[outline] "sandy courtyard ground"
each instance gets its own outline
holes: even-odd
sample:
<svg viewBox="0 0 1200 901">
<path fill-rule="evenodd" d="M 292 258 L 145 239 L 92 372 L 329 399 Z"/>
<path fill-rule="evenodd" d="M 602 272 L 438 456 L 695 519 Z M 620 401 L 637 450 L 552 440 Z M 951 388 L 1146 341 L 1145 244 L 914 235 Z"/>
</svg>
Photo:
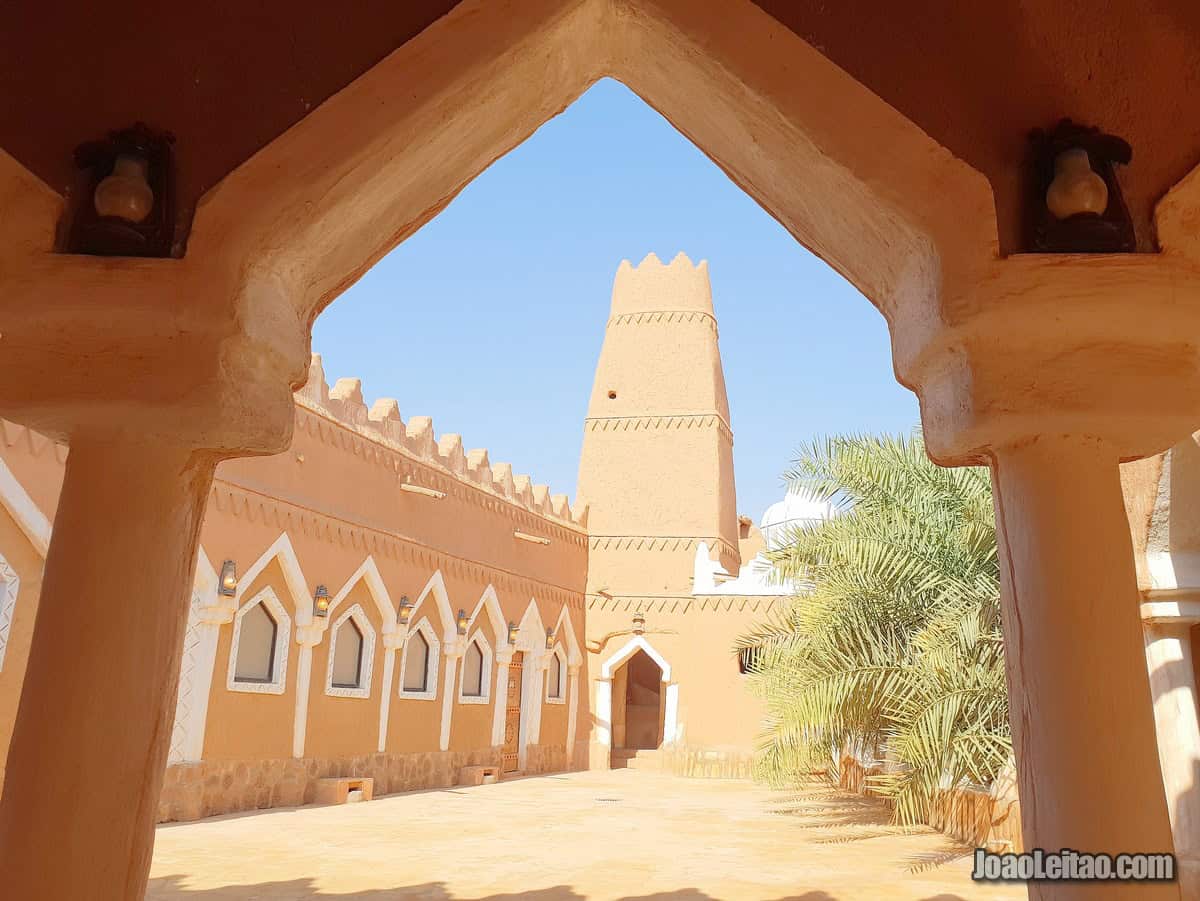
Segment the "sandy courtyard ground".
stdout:
<svg viewBox="0 0 1200 901">
<path fill-rule="evenodd" d="M 660 899 L 750 899 L 760 901 L 1012 901 L 1027 898 L 1023 885 L 981 886 L 971 883 L 969 852 L 929 829 L 906 832 L 889 826 L 875 802 L 820 787 L 787 793 L 771 792 L 740 782 L 678 779 L 633 769 L 519 779 L 495 785 L 403 794 L 356 805 L 275 810 L 159 827 L 148 896 L 151 901 L 249 901 L 291 899 L 390 901 L 397 899 Z"/>
</svg>

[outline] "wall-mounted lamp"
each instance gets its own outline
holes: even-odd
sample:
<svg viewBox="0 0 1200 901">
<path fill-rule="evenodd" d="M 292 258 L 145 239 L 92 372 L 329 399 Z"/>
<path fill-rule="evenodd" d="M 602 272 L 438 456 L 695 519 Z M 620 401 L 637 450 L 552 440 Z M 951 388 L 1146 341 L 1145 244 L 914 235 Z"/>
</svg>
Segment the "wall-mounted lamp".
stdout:
<svg viewBox="0 0 1200 901">
<path fill-rule="evenodd" d="M 106 138 L 80 145 L 75 152 L 75 161 L 79 171 L 79 180 L 71 192 L 78 198 L 70 210 L 70 224 L 65 237 L 67 252 L 113 256 L 166 257 L 183 250 L 175 245 L 173 137 L 169 134 L 153 131 L 141 122 L 132 127 L 110 133 Z"/>
<path fill-rule="evenodd" d="M 548 651 L 554 648 L 554 630 L 551 628 L 546 628 L 546 637 L 545 646 Z"/>
<path fill-rule="evenodd" d="M 519 627 L 517 623 L 510 620 L 507 627 L 508 642 L 510 646 L 515 646 L 519 631 Z"/>
<path fill-rule="evenodd" d="M 236 563 L 232 560 L 225 560 L 222 564 L 220 575 L 218 590 L 220 594 L 227 597 L 231 597 L 235 596 L 238 582 L 236 571 Z"/>
<path fill-rule="evenodd" d="M 461 636 L 465 636 L 467 633 L 469 625 L 469 620 L 468 616 L 464 610 L 460 608 L 457 615 L 456 620 L 457 633 Z"/>
<path fill-rule="evenodd" d="M 635 635 L 640 635 L 644 633 L 646 622 L 644 614 L 640 610 L 635 613 L 633 620 L 633 631 Z"/>
<path fill-rule="evenodd" d="M 1030 135 L 1032 180 L 1027 197 L 1026 242 L 1033 251 L 1059 253 L 1102 253 L 1135 252 L 1136 237 L 1115 171 L 1115 165 L 1131 163 L 1133 149 L 1122 138 L 1063 119 L 1051 131 L 1036 130 Z"/>
<path fill-rule="evenodd" d="M 399 626 L 408 626 L 414 607 L 407 596 L 402 596 L 400 600 L 397 619 Z"/>
<path fill-rule="evenodd" d="M 327 618 L 331 600 L 327 589 L 325 585 L 317 585 L 314 596 L 313 612 L 315 616 Z"/>
</svg>

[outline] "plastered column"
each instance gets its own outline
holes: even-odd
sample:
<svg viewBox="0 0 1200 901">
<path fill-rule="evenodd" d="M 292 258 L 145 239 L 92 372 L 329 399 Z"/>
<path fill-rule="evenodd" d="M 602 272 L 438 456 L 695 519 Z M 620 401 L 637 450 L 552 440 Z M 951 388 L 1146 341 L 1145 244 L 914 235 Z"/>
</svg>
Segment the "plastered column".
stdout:
<svg viewBox="0 0 1200 901">
<path fill-rule="evenodd" d="M 444 751 L 449 749 L 453 713 L 458 691 L 456 680 L 458 660 L 466 649 L 461 637 L 443 644 L 442 654 L 444 661 L 444 678 L 440 721 L 439 748 Z"/>
<path fill-rule="evenodd" d="M 509 670 L 513 655 L 513 649 L 511 645 L 504 645 L 495 653 L 495 664 L 496 672 L 493 699 L 493 719 L 491 743 L 494 747 L 501 748 L 504 744 L 504 737 L 507 697 L 507 689 Z"/>
<path fill-rule="evenodd" d="M 1194 622 L 1190 620 L 1146 622 L 1144 628 L 1146 654 L 1158 736 L 1158 748 L 1184 898 L 1200 898 L 1200 722 L 1197 715 L 1197 691 L 1190 632 Z"/>
<path fill-rule="evenodd" d="M 16 899 L 87 899 L 91 901 L 130 901 L 141 898 L 150 867 L 159 792 L 169 748 L 183 640 L 204 505 L 216 461 L 176 447 L 118 439 L 90 441 L 77 438 L 72 445 L 48 553 L 36 625 L 0 801 L 0 866 L 4 896 Z"/>
<path fill-rule="evenodd" d="M 599 678 L 594 681 L 595 691 L 595 721 L 589 748 L 589 770 L 606 770 L 611 768 L 611 754 L 613 739 L 612 707 L 613 703 L 613 679 Z"/>
<path fill-rule="evenodd" d="M 384 650 L 384 662 L 382 682 L 382 692 L 380 701 L 379 722 L 377 750 L 380 754 L 386 751 L 391 698 L 395 680 L 394 673 L 397 653 L 407 636 L 407 627 L 401 627 L 396 630 L 383 635 L 382 642 Z"/>
<path fill-rule="evenodd" d="M 296 641 L 300 648 L 297 667 L 296 697 L 293 728 L 293 758 L 300 759 L 304 757 L 307 731 L 307 721 L 310 697 L 313 648 L 320 642 L 328 621 L 323 618 L 314 620 L 311 625 L 297 628 Z"/>
<path fill-rule="evenodd" d="M 1001 568 L 1001 584 L 1011 720 L 1018 771 L 1025 847 L 1100 852 L 1171 852 L 1173 845 L 1158 756 L 1130 535 L 1121 493 L 1116 452 L 1098 441 L 1044 436 L 994 451 L 992 468 Z M 1177 884 L 1030 884 L 1030 898 L 1041 901 L 1079 899 L 1180 898 Z"/>
<path fill-rule="evenodd" d="M 568 664 L 568 720 L 566 741 L 569 758 L 569 769 L 577 769 L 577 732 L 579 697 L 579 682 L 580 664 Z"/>
</svg>

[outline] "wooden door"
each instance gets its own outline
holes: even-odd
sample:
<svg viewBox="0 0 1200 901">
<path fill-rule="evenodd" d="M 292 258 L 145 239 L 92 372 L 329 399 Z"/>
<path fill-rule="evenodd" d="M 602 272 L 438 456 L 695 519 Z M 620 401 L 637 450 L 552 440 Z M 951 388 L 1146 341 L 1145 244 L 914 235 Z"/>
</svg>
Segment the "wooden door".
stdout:
<svg viewBox="0 0 1200 901">
<path fill-rule="evenodd" d="M 514 652 L 508 671 L 508 680 L 504 739 L 502 763 L 502 772 L 507 773 L 517 772 L 519 765 L 519 748 L 521 721 L 521 711 L 523 664 L 523 652 Z"/>
</svg>

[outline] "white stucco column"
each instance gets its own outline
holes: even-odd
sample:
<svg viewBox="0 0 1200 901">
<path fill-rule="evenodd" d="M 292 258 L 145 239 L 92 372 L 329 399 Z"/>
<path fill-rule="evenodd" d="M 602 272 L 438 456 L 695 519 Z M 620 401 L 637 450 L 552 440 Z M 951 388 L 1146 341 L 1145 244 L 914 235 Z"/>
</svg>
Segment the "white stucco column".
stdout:
<svg viewBox="0 0 1200 901">
<path fill-rule="evenodd" d="M 181 722 L 178 707 L 176 728 L 182 731 L 181 762 L 195 762 L 202 759 L 208 709 L 221 627 L 233 621 L 236 612 L 234 600 L 216 592 L 216 574 L 213 573 L 212 584 L 195 590 L 204 592 L 196 613 L 198 638 L 192 662 L 192 697 L 185 721 Z M 185 675 L 181 670 L 181 692 Z M 188 650 L 185 645 L 185 664 Z"/>
<path fill-rule="evenodd" d="M 1184 898 L 1200 897 L 1200 720 L 1197 713 L 1197 690 L 1190 630 L 1200 619 L 1200 601 L 1186 604 L 1149 602 L 1142 605 L 1147 660 L 1158 739 L 1158 751 L 1180 873 L 1180 882 Z"/>
<path fill-rule="evenodd" d="M 612 678 L 600 678 L 595 681 L 595 739 L 597 744 L 607 749 L 611 749 L 612 745 Z"/>
<path fill-rule="evenodd" d="M 447 641 L 443 646 L 443 658 L 445 662 L 440 734 L 439 745 L 440 750 L 445 751 L 449 748 L 455 697 L 457 693 L 456 686 L 457 662 L 463 651 L 460 641 Z"/>
<path fill-rule="evenodd" d="M 293 742 L 293 758 L 303 758 L 306 739 L 307 718 L 310 692 L 313 647 L 320 642 L 324 629 L 325 619 L 315 620 L 311 625 L 296 627 L 296 641 L 300 648 L 297 666 L 297 679 Z"/>
<path fill-rule="evenodd" d="M 1118 472 L 1118 454 L 1101 441 L 1048 436 L 995 451 L 992 465 L 1012 732 L 1018 772 L 1025 846 L 1107 853 L 1174 851 L 1159 761 L 1144 644 L 1136 601 L 1138 594 L 1131 541 Z M 1179 899 L 1176 884 L 1130 886 L 1118 883 L 1030 883 L 1032 901 L 1124 901 L 1130 897 Z"/>
<path fill-rule="evenodd" d="M 385 633 L 382 637 L 384 652 L 384 660 L 379 718 L 378 743 L 377 749 L 380 754 L 386 751 L 391 699 L 393 687 L 396 650 L 403 646 L 407 630 L 399 626 L 396 630 Z"/>
<path fill-rule="evenodd" d="M 677 739 L 678 728 L 679 684 L 676 682 L 664 683 L 665 692 L 664 729 L 664 744 L 670 745 L 675 743 Z"/>
<path fill-rule="evenodd" d="M 496 652 L 495 657 L 496 674 L 493 692 L 493 718 L 491 744 L 495 747 L 502 747 L 504 743 L 505 720 L 507 707 L 507 687 L 509 670 L 513 655 L 513 649 L 511 645 L 506 645 Z"/>
<path fill-rule="evenodd" d="M 580 664 L 568 664 L 568 720 L 566 738 L 568 761 L 568 767 L 573 768 L 576 754 L 579 692 L 578 687 Z"/>
</svg>

